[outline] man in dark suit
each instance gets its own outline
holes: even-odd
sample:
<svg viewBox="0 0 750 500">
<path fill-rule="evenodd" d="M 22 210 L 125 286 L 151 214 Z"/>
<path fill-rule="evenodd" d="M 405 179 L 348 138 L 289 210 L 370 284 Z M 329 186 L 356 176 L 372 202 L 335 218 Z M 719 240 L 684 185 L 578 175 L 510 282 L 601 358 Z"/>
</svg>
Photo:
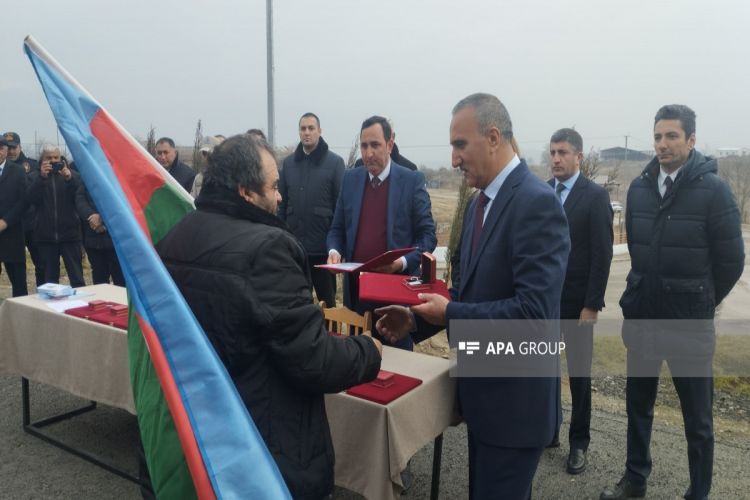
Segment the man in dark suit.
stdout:
<svg viewBox="0 0 750 500">
<path fill-rule="evenodd" d="M 566 220 L 562 208 L 553 191 L 530 172 L 525 162 L 519 159 L 512 147 L 512 124 L 506 108 L 496 97 L 488 94 L 475 94 L 465 98 L 454 107 L 450 130 L 453 166 L 462 170 L 467 183 L 481 191 L 468 208 L 461 240 L 459 281 L 453 283 L 450 301 L 436 294 L 420 294 L 423 303 L 410 309 L 390 305 L 376 311 L 384 315 L 375 326 L 386 339 L 400 338 L 411 332 L 416 342 L 425 339 L 453 320 L 464 319 L 508 320 L 553 320 L 559 317 L 560 299 L 570 245 Z M 530 499 L 533 478 L 544 447 L 549 444 L 561 420 L 557 378 L 484 377 L 456 379 L 460 412 L 467 423 L 469 447 L 469 486 L 471 499 Z M 504 332 L 499 332 L 497 340 L 502 342 Z"/>
<path fill-rule="evenodd" d="M 5 269 L 12 286 L 12 293 L 14 297 L 27 295 L 26 270 L 24 235 L 22 220 L 26 203 L 26 179 L 23 167 L 7 159 L 8 151 L 7 143 L 4 137 L 0 137 L 0 263 L 4 264 Z"/>
<path fill-rule="evenodd" d="M 590 439 L 591 399 L 591 369 L 593 346 L 593 325 L 597 321 L 598 313 L 604 306 L 604 298 L 613 252 L 613 215 L 607 191 L 580 174 L 580 166 L 583 159 L 583 142 L 579 133 L 573 129 L 563 128 L 554 133 L 550 140 L 550 165 L 553 178 L 548 182 L 554 188 L 567 216 L 571 245 L 560 308 L 561 328 L 568 364 L 569 383 L 572 401 L 571 421 L 568 435 L 570 448 L 566 468 L 569 474 L 579 474 L 586 469 L 586 455 Z"/>
<path fill-rule="evenodd" d="M 389 250 L 414 246 L 417 250 L 376 271 L 386 273 L 417 274 L 419 269 L 421 252 L 433 252 L 437 242 L 429 195 L 426 190 L 424 176 L 421 172 L 408 170 L 389 159 L 393 144 L 392 132 L 388 120 L 379 116 L 374 116 L 364 121 L 361 128 L 360 147 L 365 167 L 347 170 L 344 174 L 332 224 L 327 237 L 327 244 L 329 251 L 328 263 L 338 263 L 344 260 L 354 262 L 364 262 Z M 371 304 L 359 304 L 356 277 L 349 279 L 348 274 L 344 280 L 344 305 L 360 312 L 372 308 Z M 408 338 L 402 347 L 411 348 L 411 342 Z"/>
</svg>

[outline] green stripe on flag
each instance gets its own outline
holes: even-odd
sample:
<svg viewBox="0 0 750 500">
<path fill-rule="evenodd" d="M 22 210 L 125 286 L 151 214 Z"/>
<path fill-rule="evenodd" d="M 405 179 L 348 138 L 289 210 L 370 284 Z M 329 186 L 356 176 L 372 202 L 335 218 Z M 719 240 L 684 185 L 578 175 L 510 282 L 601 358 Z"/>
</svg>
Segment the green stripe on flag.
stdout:
<svg viewBox="0 0 750 500">
<path fill-rule="evenodd" d="M 131 381 L 141 436 L 153 488 L 157 498 L 190 500 L 197 497 L 194 485 L 173 420 L 137 319 L 135 310 L 129 300 L 128 346 Z M 151 239 L 154 245 L 159 241 L 188 213 L 193 210 L 192 205 L 171 187 L 166 184 L 154 191 L 144 212 Z"/>
</svg>

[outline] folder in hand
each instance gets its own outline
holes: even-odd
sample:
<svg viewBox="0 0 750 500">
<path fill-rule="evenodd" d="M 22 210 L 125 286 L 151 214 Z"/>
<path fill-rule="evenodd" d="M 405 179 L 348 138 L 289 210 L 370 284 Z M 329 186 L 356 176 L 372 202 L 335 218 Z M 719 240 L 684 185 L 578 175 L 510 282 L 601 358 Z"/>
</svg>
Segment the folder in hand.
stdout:
<svg viewBox="0 0 750 500">
<path fill-rule="evenodd" d="M 344 262 L 337 264 L 326 264 L 316 265 L 315 267 L 329 270 L 336 273 L 347 272 L 355 272 L 370 271 L 379 267 L 390 264 L 401 257 L 406 255 L 416 250 L 415 248 L 404 248 L 398 249 L 390 250 L 364 263 L 348 262 Z"/>
</svg>

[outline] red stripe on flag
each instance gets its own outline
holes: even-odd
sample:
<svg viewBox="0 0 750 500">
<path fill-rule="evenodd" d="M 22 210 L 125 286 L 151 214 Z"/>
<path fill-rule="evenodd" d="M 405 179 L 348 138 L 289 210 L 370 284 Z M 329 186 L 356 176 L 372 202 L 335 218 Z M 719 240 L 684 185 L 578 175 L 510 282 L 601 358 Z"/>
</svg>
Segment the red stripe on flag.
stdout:
<svg viewBox="0 0 750 500">
<path fill-rule="evenodd" d="M 188 417 L 161 344 L 153 328 L 136 312 L 137 319 L 144 338 L 147 344 L 154 368 L 159 380 L 173 419 L 193 481 L 198 498 L 202 500 L 214 500 L 216 496 L 212 485 L 208 477 L 207 471 L 194 436 L 191 423 Z"/>
<path fill-rule="evenodd" d="M 108 114 L 101 108 L 94 116 L 90 123 L 91 131 L 98 141 L 112 168 L 131 206 L 137 220 L 146 235 L 150 236 L 143 210 L 149 202 L 154 192 L 165 184 L 165 180 L 138 148 L 128 141 Z"/>
</svg>

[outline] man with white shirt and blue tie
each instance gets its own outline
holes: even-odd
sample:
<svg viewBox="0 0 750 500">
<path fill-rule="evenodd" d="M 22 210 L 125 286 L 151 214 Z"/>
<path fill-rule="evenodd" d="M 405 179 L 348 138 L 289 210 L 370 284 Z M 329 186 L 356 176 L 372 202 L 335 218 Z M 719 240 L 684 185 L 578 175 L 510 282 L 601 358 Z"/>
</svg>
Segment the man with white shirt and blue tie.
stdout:
<svg viewBox="0 0 750 500">
<path fill-rule="evenodd" d="M 653 130 L 655 157 L 631 184 L 627 194 L 626 223 L 631 264 L 626 288 L 620 300 L 624 318 L 623 340 L 627 348 L 626 410 L 628 419 L 626 472 L 617 484 L 604 490 L 600 499 L 611 500 L 645 496 L 652 462 L 649 448 L 660 369 L 663 361 L 667 362 L 681 406 L 687 442 L 690 485 L 684 495 L 686 499 L 707 499 L 711 488 L 714 445 L 712 414 L 713 394 L 712 359 L 715 346 L 714 316 L 716 308 L 732 289 L 744 270 L 744 250 L 739 211 L 729 185 L 717 175 L 717 161 L 695 150 L 696 117 L 692 109 L 683 105 L 666 105 L 656 113 Z"/>
<path fill-rule="evenodd" d="M 0 262 L 4 267 L 12 286 L 13 297 L 27 295 L 25 248 L 22 219 L 26 205 L 26 183 L 25 172 L 23 167 L 7 159 L 8 153 L 8 145 L 4 136 L 0 136 Z"/>
<path fill-rule="evenodd" d="M 613 252 L 613 216 L 609 195 L 605 189 L 588 179 L 579 169 L 583 160 L 583 139 L 575 129 L 563 128 L 554 133 L 550 140 L 550 166 L 553 177 L 548 183 L 554 188 L 563 206 L 568 222 L 571 246 L 560 305 L 561 331 L 565 342 L 572 407 L 568 439 L 570 448 L 566 466 L 567 473 L 581 474 L 587 466 L 587 452 L 590 440 L 591 400 L 591 369 L 593 349 L 593 329 L 599 312 L 604 306 L 604 298 Z M 551 446 L 560 444 L 556 435 Z"/>
</svg>

